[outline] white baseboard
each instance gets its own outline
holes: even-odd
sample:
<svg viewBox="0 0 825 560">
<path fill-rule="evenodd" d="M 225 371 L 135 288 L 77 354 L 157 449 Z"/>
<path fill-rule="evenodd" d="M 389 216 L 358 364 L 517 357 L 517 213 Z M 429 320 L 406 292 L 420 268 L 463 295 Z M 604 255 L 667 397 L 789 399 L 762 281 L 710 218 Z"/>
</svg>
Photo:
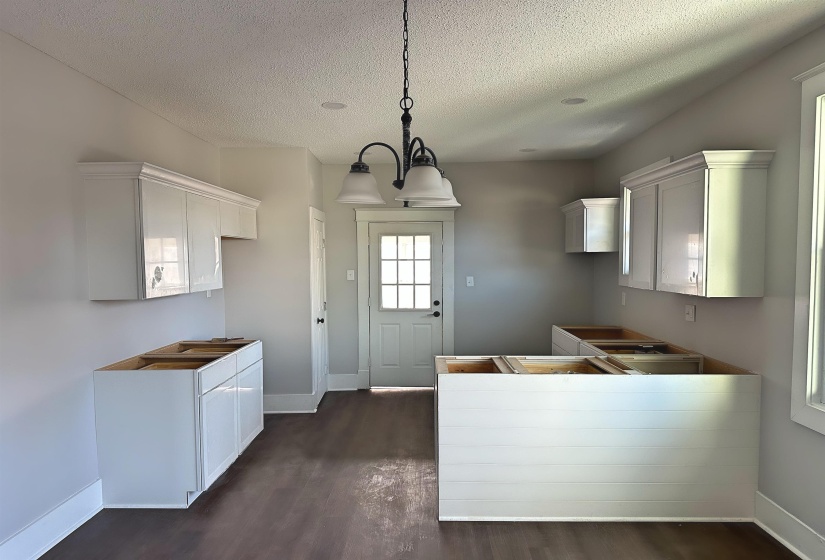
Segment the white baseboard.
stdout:
<svg viewBox="0 0 825 560">
<path fill-rule="evenodd" d="M 825 560 L 825 538 L 760 492 L 756 492 L 754 522 L 779 541 L 790 550 L 804 560 Z"/>
<path fill-rule="evenodd" d="M 102 495 L 102 482 L 98 479 L 0 544 L 0 560 L 33 560 L 44 554 L 72 532 L 96 514 L 103 508 Z"/>
<path fill-rule="evenodd" d="M 699 523 L 744 522 L 751 522 L 753 518 L 707 517 L 688 518 L 676 517 L 577 517 L 533 516 L 521 517 L 499 516 L 438 516 L 439 521 L 498 522 L 606 522 L 617 523 L 634 522 Z"/>
<path fill-rule="evenodd" d="M 270 414 L 295 413 L 313 413 L 317 412 L 318 405 L 326 392 L 326 387 L 322 385 L 316 393 L 308 394 L 266 394 L 263 396 L 264 414 Z"/>
<path fill-rule="evenodd" d="M 330 391 L 353 391 L 359 389 L 359 378 L 358 374 L 341 374 L 339 375 L 331 375 L 327 376 L 328 387 Z"/>
</svg>

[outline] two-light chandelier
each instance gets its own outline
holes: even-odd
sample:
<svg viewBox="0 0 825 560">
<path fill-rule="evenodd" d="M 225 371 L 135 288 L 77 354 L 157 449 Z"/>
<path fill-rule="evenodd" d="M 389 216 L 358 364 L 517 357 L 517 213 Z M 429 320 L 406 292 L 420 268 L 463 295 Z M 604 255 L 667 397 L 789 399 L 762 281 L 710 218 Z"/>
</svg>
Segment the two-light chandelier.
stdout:
<svg viewBox="0 0 825 560">
<path fill-rule="evenodd" d="M 417 207 L 456 207 L 460 206 L 453 193 L 452 185 L 438 166 L 437 158 L 433 150 L 426 146 L 420 137 L 410 138 L 411 110 L 414 104 L 413 100 L 409 95 L 408 9 L 407 0 L 403 1 L 403 96 L 400 102 L 402 112 L 402 157 L 391 145 L 381 142 L 374 142 L 366 145 L 361 150 L 357 161 L 351 165 L 351 170 L 344 179 L 341 191 L 336 201 L 342 203 L 367 205 L 372 204 L 386 204 L 378 189 L 377 183 L 367 164 L 363 162 L 363 156 L 368 149 L 375 146 L 385 147 L 391 151 L 396 161 L 396 178 L 393 182 L 393 186 L 401 191 L 395 200 L 404 202 L 404 206 Z"/>
</svg>

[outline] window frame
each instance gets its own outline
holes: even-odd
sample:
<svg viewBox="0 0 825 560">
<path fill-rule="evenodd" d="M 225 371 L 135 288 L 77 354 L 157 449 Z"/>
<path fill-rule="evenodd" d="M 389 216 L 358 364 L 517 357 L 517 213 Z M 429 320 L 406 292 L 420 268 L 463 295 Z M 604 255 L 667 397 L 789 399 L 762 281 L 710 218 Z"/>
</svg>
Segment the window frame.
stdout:
<svg viewBox="0 0 825 560">
<path fill-rule="evenodd" d="M 802 83 L 801 100 L 800 161 L 798 213 L 796 286 L 795 297 L 791 403 L 791 420 L 825 435 L 825 366 L 825 280 L 825 154 L 825 63 L 793 79 Z"/>
</svg>

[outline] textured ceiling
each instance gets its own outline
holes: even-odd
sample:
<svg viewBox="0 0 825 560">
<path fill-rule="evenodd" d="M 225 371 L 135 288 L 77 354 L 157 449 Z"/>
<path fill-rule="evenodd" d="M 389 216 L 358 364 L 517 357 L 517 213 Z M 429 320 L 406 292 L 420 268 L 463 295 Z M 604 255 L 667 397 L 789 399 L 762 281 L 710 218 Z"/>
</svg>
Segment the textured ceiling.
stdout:
<svg viewBox="0 0 825 560">
<path fill-rule="evenodd" d="M 413 134 L 421 136 L 446 161 L 485 161 L 595 156 L 634 135 L 771 52 L 825 22 L 825 1 L 816 0 L 414 0 L 410 2 L 411 94 L 415 101 Z M 369 141 L 380 140 L 400 146 L 401 0 L 0 0 L 0 28 L 218 146 L 307 146 L 325 163 L 353 161 L 353 153 Z M 326 100 L 346 103 L 348 108 L 334 112 L 320 107 Z M 559 102 L 566 97 L 585 97 L 590 102 L 570 107 Z M 536 153 L 520 153 L 519 148 L 536 148 Z M 379 149 L 371 160 L 386 159 Z"/>
</svg>

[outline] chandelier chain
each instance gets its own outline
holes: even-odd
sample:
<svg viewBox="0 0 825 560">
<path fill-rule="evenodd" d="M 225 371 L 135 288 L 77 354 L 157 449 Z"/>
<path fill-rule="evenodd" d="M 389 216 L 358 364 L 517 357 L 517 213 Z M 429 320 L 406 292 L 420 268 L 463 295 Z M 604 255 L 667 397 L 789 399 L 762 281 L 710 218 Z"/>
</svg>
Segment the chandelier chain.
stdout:
<svg viewBox="0 0 825 560">
<path fill-rule="evenodd" d="M 403 68 L 404 72 L 403 89 L 403 96 L 401 102 L 401 107 L 406 111 L 412 108 L 413 103 L 412 99 L 409 95 L 409 43 L 408 20 L 408 1 L 404 0 L 403 5 Z"/>
</svg>

